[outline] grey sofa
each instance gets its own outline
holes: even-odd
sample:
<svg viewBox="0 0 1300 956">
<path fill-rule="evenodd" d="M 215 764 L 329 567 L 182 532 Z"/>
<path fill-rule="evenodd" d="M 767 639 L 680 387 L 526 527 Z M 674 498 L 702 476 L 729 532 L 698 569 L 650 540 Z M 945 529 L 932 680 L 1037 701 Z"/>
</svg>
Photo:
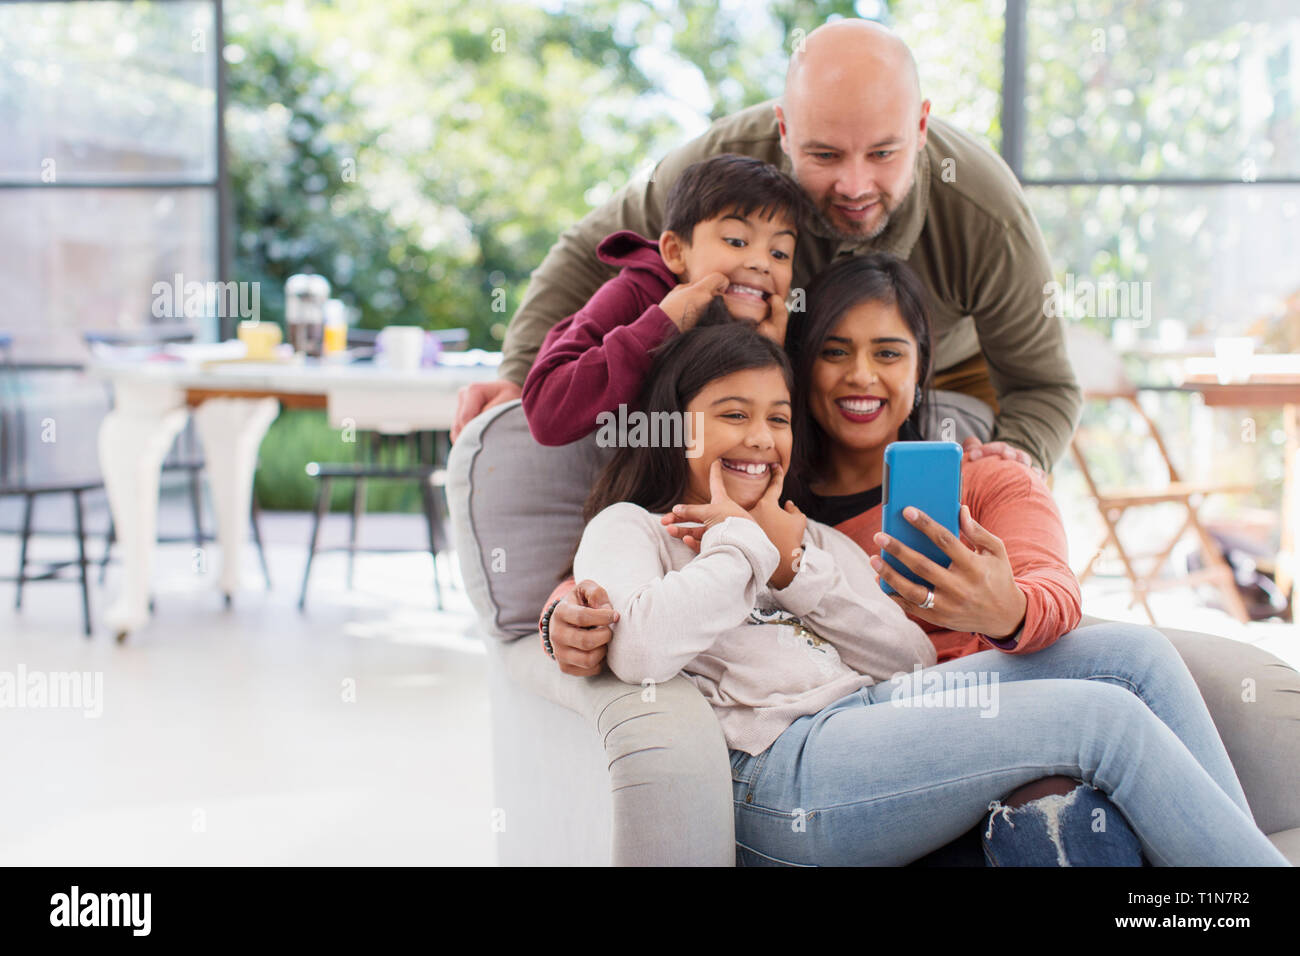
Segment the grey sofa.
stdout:
<svg viewBox="0 0 1300 956">
<path fill-rule="evenodd" d="M 518 401 L 489 410 L 470 423 L 451 450 L 447 490 L 454 537 L 465 584 L 488 648 L 499 862 L 509 865 L 735 865 L 731 776 L 727 750 L 718 722 L 694 685 L 680 676 L 651 690 L 622 683 L 607 671 L 592 679 L 564 675 L 545 654 L 535 633 L 538 614 L 568 563 L 581 532 L 583 500 L 609 452 L 590 439 L 560 448 L 544 448 L 531 439 Z M 1166 630 L 1194 675 L 1236 768 L 1258 824 L 1292 862 L 1300 862 L 1300 674 L 1268 653 L 1228 639 Z M 966 434 L 987 435 L 987 424 L 963 396 L 940 393 L 932 411 L 934 433 L 959 440 Z"/>
</svg>

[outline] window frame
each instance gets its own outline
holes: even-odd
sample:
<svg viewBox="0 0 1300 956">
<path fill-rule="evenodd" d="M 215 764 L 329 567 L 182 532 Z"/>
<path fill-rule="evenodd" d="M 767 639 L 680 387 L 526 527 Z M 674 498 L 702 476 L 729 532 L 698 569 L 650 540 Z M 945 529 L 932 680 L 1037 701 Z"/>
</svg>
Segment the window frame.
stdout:
<svg viewBox="0 0 1300 956">
<path fill-rule="evenodd" d="M 1023 187 L 1140 186 L 1182 187 L 1224 185 L 1249 186 L 1259 184 L 1286 185 L 1300 185 L 1300 176 L 1285 177 L 1263 176 L 1248 180 L 1228 177 L 1177 177 L 1137 178 L 1109 176 L 1105 177 L 1062 177 L 1026 179 L 1024 173 L 1025 102 L 1027 62 L 1027 19 L 1029 0 L 1005 0 L 1001 123 L 1002 139 L 998 151 Z"/>
<path fill-rule="evenodd" d="M 215 175 L 210 179 L 164 178 L 130 181 L 102 181 L 73 178 L 69 180 L 61 177 L 52 182 L 27 181 L 0 178 L 0 190 L 52 190 L 56 189 L 205 190 L 214 192 L 216 203 L 215 228 L 217 281 L 229 281 L 233 259 L 233 238 L 232 233 L 233 211 L 229 180 L 225 127 L 226 91 L 226 68 L 224 56 L 224 0 L 154 0 L 155 3 L 195 2 L 208 4 L 212 9 L 214 28 L 214 41 L 211 53 L 216 59 L 214 112 L 216 163 Z M 20 0 L 29 3 L 66 3 L 77 2 L 130 4 L 137 0 Z M 234 336 L 234 317 L 221 316 L 219 334 L 223 340 Z"/>
</svg>

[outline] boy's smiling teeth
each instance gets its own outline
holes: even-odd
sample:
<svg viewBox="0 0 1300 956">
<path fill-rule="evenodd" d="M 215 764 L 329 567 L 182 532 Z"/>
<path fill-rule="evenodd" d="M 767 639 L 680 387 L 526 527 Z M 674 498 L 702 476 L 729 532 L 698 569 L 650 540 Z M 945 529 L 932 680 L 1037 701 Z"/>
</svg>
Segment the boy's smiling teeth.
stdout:
<svg viewBox="0 0 1300 956">
<path fill-rule="evenodd" d="M 762 290 L 752 287 L 733 283 L 727 287 L 726 294 L 743 295 L 764 299 L 766 295 Z"/>
<path fill-rule="evenodd" d="M 728 470 L 752 477 L 767 475 L 771 463 L 750 462 L 726 459 L 721 459 L 723 467 Z"/>
<path fill-rule="evenodd" d="M 836 401 L 838 405 L 851 413 L 858 414 L 870 414 L 880 408 L 884 400 L 877 398 L 871 399 L 840 399 Z"/>
</svg>

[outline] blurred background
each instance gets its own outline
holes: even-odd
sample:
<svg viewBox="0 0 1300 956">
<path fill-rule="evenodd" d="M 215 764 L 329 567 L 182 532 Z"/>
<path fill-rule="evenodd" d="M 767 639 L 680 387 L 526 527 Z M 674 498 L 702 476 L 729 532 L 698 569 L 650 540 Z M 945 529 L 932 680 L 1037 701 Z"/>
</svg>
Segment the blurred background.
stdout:
<svg viewBox="0 0 1300 956">
<path fill-rule="evenodd" d="M 327 276 L 355 331 L 398 325 L 467 330 L 469 348 L 497 351 L 532 271 L 564 229 L 717 118 L 780 94 L 792 39 L 837 16 L 877 18 L 897 30 L 914 51 L 933 114 L 986 141 L 1019 177 L 1045 236 L 1070 329 L 1090 334 L 1134 392 L 1130 401 L 1089 400 L 1075 447 L 1052 473 L 1077 572 L 1088 568 L 1084 607 L 1090 615 L 1148 621 L 1123 557 L 1099 545 L 1114 522 L 1126 542 L 1162 546 L 1184 526 L 1188 505 L 1172 499 L 1131 513 L 1105 505 L 1098 488 L 1168 489 L 1172 482 L 1235 490 L 1192 497 L 1221 557 L 1231 560 L 1246 615 L 1216 587 L 1180 586 L 1150 596 L 1151 618 L 1259 643 L 1295 661 L 1286 528 L 1300 523 L 1294 496 L 1300 351 L 1300 10 L 1293 0 L 542 0 L 327 0 L 280 2 L 245 0 L 0 2 L 0 343 L 9 342 L 13 361 L 67 373 L 28 398 L 58 413 L 62 433 L 87 436 L 76 456 L 92 462 L 95 429 L 112 401 L 103 384 L 79 373 L 96 336 L 130 338 L 177 325 L 178 316 L 157 315 L 155 286 L 181 276 L 259 284 L 261 320 L 284 324 L 286 279 L 306 272 Z M 473 619 L 463 592 L 429 612 L 426 554 L 371 560 L 356 592 L 323 594 L 321 616 L 304 626 L 283 587 L 229 622 L 198 626 L 212 643 L 182 640 L 191 612 L 164 597 L 199 590 L 184 546 L 160 552 L 157 645 L 176 706 L 211 675 L 232 701 L 247 693 L 248 657 L 209 656 L 229 640 L 279 675 L 298 673 L 305 652 L 330 688 L 327 701 L 267 683 L 264 697 L 286 710 L 332 707 L 339 674 L 374 673 L 388 711 L 423 742 L 442 731 L 459 759 L 483 761 L 481 729 L 459 737 L 462 716 L 483 706 L 481 662 L 462 633 Z M 262 445 L 254 491 L 270 520 L 266 544 L 276 582 L 301 575 L 307 516 L 318 489 L 302 464 L 354 455 L 319 409 L 284 409 Z M 247 861 L 260 831 L 354 814 L 353 790 L 321 801 L 228 805 L 248 826 L 229 858 Z M 82 667 L 69 601 L 5 618 L 12 646 L 55 648 L 53 662 Z M 1287 389 L 1215 405 L 1195 375 L 1226 386 L 1250 378 L 1225 367 L 1233 341 L 1277 362 Z M 98 839 L 107 859 L 123 860 L 104 821 L 72 809 L 52 841 L 22 844 L 28 854 Z M 471 861 L 485 860 L 490 836 L 455 827 L 457 793 L 445 796 L 446 825 L 435 840 Z M 416 518 L 418 490 L 372 483 L 363 494 L 365 510 Z M 232 337 L 234 319 L 188 302 L 179 320 L 198 343 Z M 1184 533 L 1157 563 L 1174 580 L 1205 564 L 1205 539 Z M 289 716 L 281 754 L 243 772 L 274 774 L 316 727 Z M 188 485 L 165 476 L 161 529 L 185 527 Z M 394 822 L 371 861 L 425 852 Z M 150 861 L 167 860 L 167 831 L 136 807 L 124 833 L 155 826 Z M 374 735 L 339 723 L 355 749 L 318 755 L 327 763 L 369 754 Z M 139 763 L 141 806 L 167 787 L 157 766 Z M 40 519 L 65 552 L 72 519 L 52 506 Z M 363 799 L 383 818 L 396 783 L 381 776 Z M 0 531 L 15 536 L 22 521 L 16 501 L 0 496 Z M 102 536 L 109 518 L 101 496 L 92 499 L 88 526 Z M 437 684 L 455 690 L 431 716 L 424 691 Z M 169 808 L 184 827 L 194 801 L 178 792 Z M 0 564 L 9 569 L 18 543 L 6 535 Z M 313 849 L 272 858 L 313 861 Z M 429 664 L 429 642 L 451 654 Z M 333 508 L 354 506 L 339 486 Z"/>
</svg>

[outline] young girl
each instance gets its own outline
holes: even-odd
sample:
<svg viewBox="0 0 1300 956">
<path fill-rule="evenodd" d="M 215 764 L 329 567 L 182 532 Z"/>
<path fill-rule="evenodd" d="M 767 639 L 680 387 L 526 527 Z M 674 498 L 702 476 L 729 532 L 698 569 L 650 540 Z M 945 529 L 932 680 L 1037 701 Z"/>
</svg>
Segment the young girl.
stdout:
<svg viewBox="0 0 1300 956">
<path fill-rule="evenodd" d="M 794 720 L 892 675 L 936 662 L 932 643 L 878 588 L 866 555 L 849 538 L 778 503 L 791 452 L 791 372 L 784 351 L 748 327 L 731 323 L 698 328 L 671 341 L 657 356 L 641 410 L 690 418 L 695 446 L 689 458 L 681 447 L 620 447 L 588 499 L 586 527 L 574 562 L 577 577 L 599 574 L 621 619 L 607 659 L 617 677 L 632 684 L 667 681 L 683 669 L 714 707 L 730 749 L 758 755 Z M 670 508 L 681 518 L 702 523 L 700 554 L 668 534 L 659 518 Z"/>
<path fill-rule="evenodd" d="M 778 502 L 791 452 L 790 370 L 781 352 L 752 330 L 734 325 L 699 328 L 672 341 L 657 357 L 640 407 L 649 414 L 693 416 L 697 456 L 649 444 L 619 448 L 588 502 L 589 521 L 574 561 L 577 576 L 599 578 L 619 616 L 606 660 L 618 678 L 633 684 L 663 681 L 682 671 L 714 707 L 731 753 L 738 859 L 743 863 L 809 865 L 900 864 L 947 843 L 983 818 L 991 801 L 1044 776 L 1062 774 L 1101 788 L 1133 825 L 1150 860 L 1159 865 L 1285 865 L 1285 861 L 1183 741 L 1135 692 L 1100 680 L 1016 679 L 998 685 L 996 714 L 918 690 L 917 674 L 886 678 L 935 664 L 934 645 L 881 590 L 863 551 L 847 537 Z M 695 521 L 699 553 L 667 532 L 667 522 Z"/>
</svg>

